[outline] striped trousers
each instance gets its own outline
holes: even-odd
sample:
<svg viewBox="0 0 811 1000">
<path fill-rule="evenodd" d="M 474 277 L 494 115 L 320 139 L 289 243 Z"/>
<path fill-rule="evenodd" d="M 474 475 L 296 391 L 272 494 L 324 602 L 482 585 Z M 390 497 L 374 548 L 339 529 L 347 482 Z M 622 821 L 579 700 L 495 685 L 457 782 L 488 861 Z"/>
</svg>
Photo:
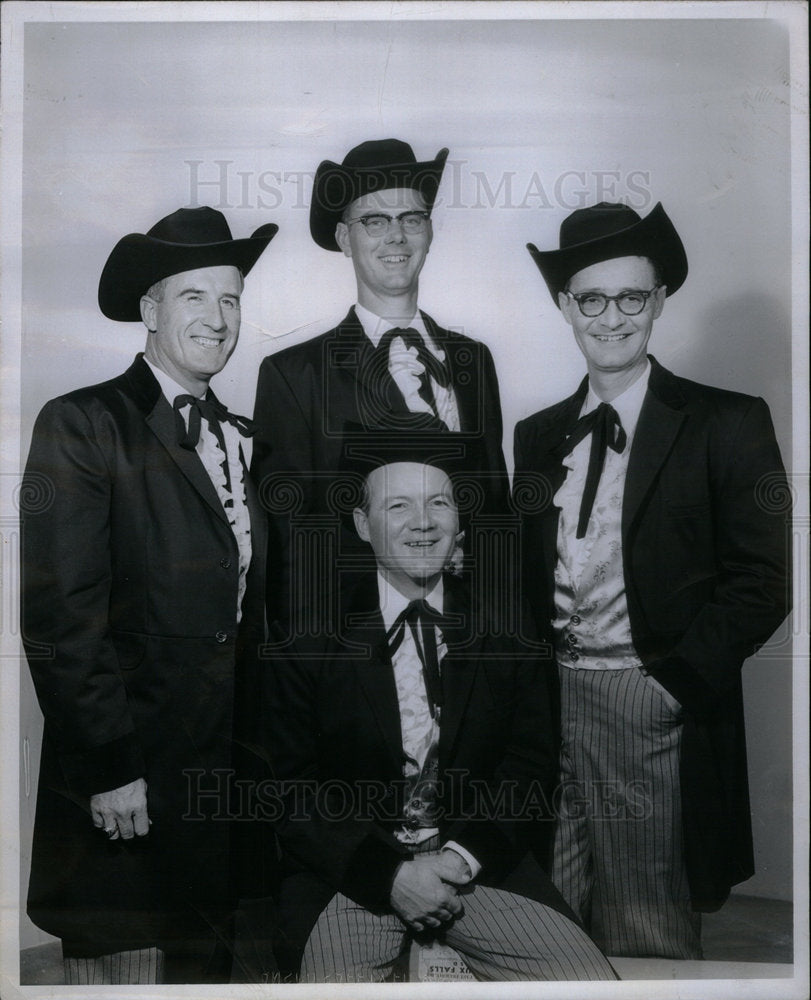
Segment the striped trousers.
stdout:
<svg viewBox="0 0 811 1000">
<path fill-rule="evenodd" d="M 614 980 L 618 977 L 605 957 L 578 924 L 547 905 L 509 892 L 482 886 L 464 886 L 460 891 L 465 911 L 437 935 L 462 955 L 475 978 L 482 981 Z M 396 964 L 412 940 L 410 931 L 395 914 L 374 914 L 338 892 L 322 912 L 306 944 L 300 972 L 301 983 L 382 982 L 391 976 Z"/>
<path fill-rule="evenodd" d="M 552 879 L 564 898 L 609 955 L 701 959 L 700 915 L 692 911 L 683 849 L 679 762 L 682 728 L 680 706 L 664 688 L 637 669 L 580 670 L 560 666 L 561 704 L 561 776 L 559 813 L 554 842 Z M 599 899 L 600 926 L 591 920 L 592 896 Z"/>
<path fill-rule="evenodd" d="M 94 957 L 64 957 L 63 961 L 65 981 L 65 985 L 144 985 L 161 984 L 163 980 L 164 953 L 155 947 L 123 951 Z"/>
</svg>

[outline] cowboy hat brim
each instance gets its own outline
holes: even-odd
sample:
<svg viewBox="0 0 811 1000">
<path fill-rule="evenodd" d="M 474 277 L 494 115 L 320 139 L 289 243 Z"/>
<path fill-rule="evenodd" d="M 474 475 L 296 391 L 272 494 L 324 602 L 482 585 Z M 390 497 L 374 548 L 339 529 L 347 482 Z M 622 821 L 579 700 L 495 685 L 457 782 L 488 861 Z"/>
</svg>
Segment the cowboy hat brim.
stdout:
<svg viewBox="0 0 811 1000">
<path fill-rule="evenodd" d="M 102 313 L 110 319 L 121 321 L 137 321 L 141 320 L 140 299 L 153 284 L 171 275 L 201 268 L 228 265 L 237 267 L 244 276 L 248 274 L 262 253 L 278 231 L 278 225 L 270 223 L 260 227 L 249 238 L 202 244 L 175 243 L 136 233 L 125 236 L 116 244 L 105 265 L 99 283 L 98 300 Z"/>
<path fill-rule="evenodd" d="M 628 227 L 601 237 L 552 251 L 540 251 L 532 242 L 526 246 L 544 278 L 555 303 L 559 307 L 558 296 L 573 275 L 591 265 L 614 258 L 628 256 L 638 256 L 651 258 L 660 269 L 662 284 L 666 285 L 666 294 L 669 296 L 679 289 L 686 279 L 688 267 L 685 249 L 676 230 L 661 204 L 657 204 L 646 217 Z"/>
<path fill-rule="evenodd" d="M 310 228 L 313 239 L 322 248 L 333 251 L 340 250 L 335 238 L 335 231 L 346 207 L 359 197 L 377 191 L 395 188 L 413 189 L 422 194 L 428 212 L 433 206 L 449 150 L 443 147 L 434 160 L 359 167 L 347 167 L 329 160 L 323 161 L 317 169 L 314 181 L 310 212 Z"/>
</svg>

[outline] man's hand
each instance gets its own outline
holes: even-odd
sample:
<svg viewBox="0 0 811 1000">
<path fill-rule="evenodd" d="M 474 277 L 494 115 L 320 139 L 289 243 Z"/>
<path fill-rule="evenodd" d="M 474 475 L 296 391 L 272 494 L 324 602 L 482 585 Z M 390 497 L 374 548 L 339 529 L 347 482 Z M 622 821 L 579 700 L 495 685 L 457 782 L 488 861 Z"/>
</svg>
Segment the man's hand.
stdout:
<svg viewBox="0 0 811 1000">
<path fill-rule="evenodd" d="M 395 875 L 390 898 L 392 908 L 402 921 L 414 930 L 420 931 L 428 927 L 435 928 L 447 922 L 463 910 L 456 888 L 443 881 L 437 869 L 437 857 L 417 857 L 401 863 Z"/>
<path fill-rule="evenodd" d="M 110 839 L 132 839 L 134 835 L 143 836 L 149 832 L 150 823 L 147 811 L 147 783 L 142 777 L 128 784 L 113 790 L 93 795 L 90 799 L 90 807 L 94 826 L 104 830 Z"/>
<path fill-rule="evenodd" d="M 435 870 L 442 880 L 457 886 L 463 886 L 471 881 L 472 875 L 468 862 L 456 851 L 452 848 L 446 848 L 433 858 Z"/>
</svg>

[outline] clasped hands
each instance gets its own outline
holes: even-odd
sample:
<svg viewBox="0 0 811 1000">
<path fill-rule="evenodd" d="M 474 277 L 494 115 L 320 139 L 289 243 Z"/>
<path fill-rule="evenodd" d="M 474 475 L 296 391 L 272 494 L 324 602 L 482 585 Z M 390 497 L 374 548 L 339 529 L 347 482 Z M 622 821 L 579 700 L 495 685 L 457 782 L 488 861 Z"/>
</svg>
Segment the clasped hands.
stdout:
<svg viewBox="0 0 811 1000">
<path fill-rule="evenodd" d="M 471 871 L 466 861 L 453 849 L 447 849 L 437 854 L 416 855 L 412 860 L 402 862 L 396 872 L 392 886 L 390 901 L 393 910 L 407 926 L 416 931 L 439 927 L 460 914 L 464 908 L 457 889 L 471 881 Z"/>
<path fill-rule="evenodd" d="M 94 826 L 104 830 L 110 840 L 122 839 L 128 840 L 136 836 L 144 836 L 149 832 L 150 822 L 147 810 L 147 783 L 142 777 L 116 789 L 92 795 L 90 799 L 90 809 Z"/>
</svg>

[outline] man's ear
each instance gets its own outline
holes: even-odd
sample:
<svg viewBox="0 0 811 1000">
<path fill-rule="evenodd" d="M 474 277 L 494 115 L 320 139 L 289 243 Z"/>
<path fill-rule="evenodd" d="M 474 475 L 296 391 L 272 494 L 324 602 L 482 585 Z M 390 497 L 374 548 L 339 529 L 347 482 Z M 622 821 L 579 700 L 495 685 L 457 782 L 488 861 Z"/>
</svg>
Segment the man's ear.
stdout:
<svg viewBox="0 0 811 1000">
<path fill-rule="evenodd" d="M 656 319 L 661 315 L 664 307 L 667 293 L 667 289 L 664 284 L 659 286 L 654 294 L 654 301 L 653 318 Z"/>
<path fill-rule="evenodd" d="M 335 238 L 339 247 L 345 256 L 352 258 L 352 251 L 349 236 L 349 227 L 342 221 L 336 225 Z"/>
<path fill-rule="evenodd" d="M 571 310 L 572 308 L 576 307 L 576 303 L 567 292 L 558 292 L 558 303 L 562 314 L 565 320 L 570 326 L 572 325 Z"/>
<path fill-rule="evenodd" d="M 362 541 L 370 542 L 369 528 L 367 515 L 362 508 L 355 508 L 353 511 L 353 517 L 356 530 Z"/>
<path fill-rule="evenodd" d="M 154 300 L 147 295 L 143 295 L 140 300 L 140 309 L 142 320 L 147 329 L 150 333 L 154 333 L 157 329 L 156 312 L 156 304 Z"/>
</svg>

